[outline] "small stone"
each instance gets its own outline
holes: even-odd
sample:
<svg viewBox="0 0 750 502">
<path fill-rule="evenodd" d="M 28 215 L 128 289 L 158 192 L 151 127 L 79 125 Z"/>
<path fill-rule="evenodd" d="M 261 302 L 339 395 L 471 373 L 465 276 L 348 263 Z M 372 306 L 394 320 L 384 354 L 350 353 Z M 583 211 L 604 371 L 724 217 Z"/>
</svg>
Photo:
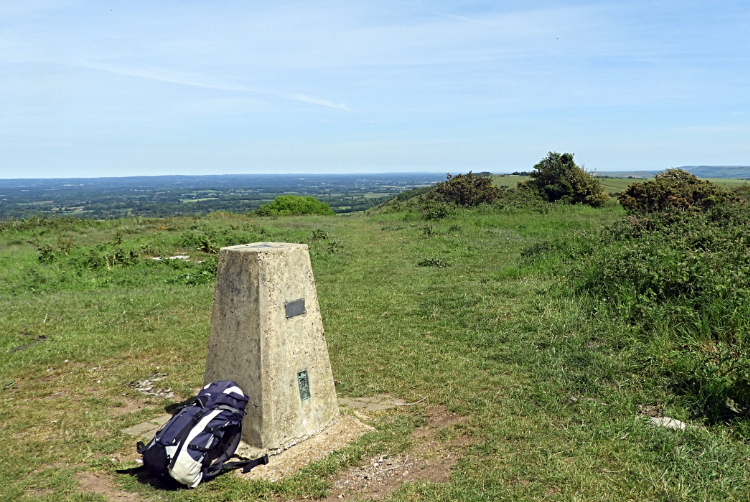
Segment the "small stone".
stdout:
<svg viewBox="0 0 750 502">
<path fill-rule="evenodd" d="M 670 417 L 665 416 L 663 417 L 650 417 L 650 423 L 655 426 L 660 427 L 664 427 L 669 429 L 680 430 L 685 430 L 687 426 L 684 422 L 674 419 Z"/>
<path fill-rule="evenodd" d="M 570 404 L 576 403 L 578 400 L 579 399 L 574 396 L 570 396 L 567 401 L 568 401 L 569 405 Z"/>
</svg>

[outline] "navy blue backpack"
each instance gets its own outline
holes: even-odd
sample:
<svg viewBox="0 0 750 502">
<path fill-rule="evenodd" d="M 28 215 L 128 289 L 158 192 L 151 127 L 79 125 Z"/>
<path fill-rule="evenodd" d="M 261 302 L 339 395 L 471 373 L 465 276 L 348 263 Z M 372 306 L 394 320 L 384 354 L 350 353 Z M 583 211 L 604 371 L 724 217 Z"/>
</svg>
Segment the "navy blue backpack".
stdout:
<svg viewBox="0 0 750 502">
<path fill-rule="evenodd" d="M 248 398 L 234 381 L 220 381 L 207 384 L 192 402 L 175 413 L 171 419 L 158 431 L 153 439 L 145 446 L 141 441 L 137 445 L 137 452 L 143 456 L 143 464 L 149 472 L 158 477 L 170 477 L 178 482 L 191 488 L 197 487 L 201 482 L 218 476 L 223 470 L 242 467 L 245 473 L 257 465 L 268 463 L 268 455 L 255 460 L 227 463 L 238 447 L 242 431 L 242 423 Z"/>
</svg>

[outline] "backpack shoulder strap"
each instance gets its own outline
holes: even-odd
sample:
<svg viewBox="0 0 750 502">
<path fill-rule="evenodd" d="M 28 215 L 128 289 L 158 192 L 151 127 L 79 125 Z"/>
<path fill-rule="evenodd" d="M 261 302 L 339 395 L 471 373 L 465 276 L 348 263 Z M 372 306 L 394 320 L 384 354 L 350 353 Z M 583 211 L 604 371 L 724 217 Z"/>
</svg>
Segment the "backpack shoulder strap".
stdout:
<svg viewBox="0 0 750 502">
<path fill-rule="evenodd" d="M 226 463 L 236 450 L 239 445 L 242 433 L 238 431 L 231 443 L 226 449 L 224 453 L 211 464 L 203 468 L 203 480 L 211 479 L 219 475 L 222 471 L 226 469 L 243 468 L 244 473 L 248 472 L 253 468 L 259 465 L 263 465 L 268 464 L 268 455 L 252 460 Z"/>
<path fill-rule="evenodd" d="M 178 448 L 171 459 L 168 468 L 169 470 L 173 469 L 181 451 L 186 447 L 185 441 L 192 430 L 204 416 L 208 410 L 203 409 L 195 414 L 187 424 L 183 428 L 178 435 L 175 436 L 174 441 L 178 444 Z"/>
<path fill-rule="evenodd" d="M 264 456 L 253 460 L 245 461 L 232 462 L 224 464 L 224 469 L 243 468 L 243 473 L 247 473 L 253 468 L 259 465 L 265 465 L 269 463 L 268 455 L 264 455 Z"/>
</svg>

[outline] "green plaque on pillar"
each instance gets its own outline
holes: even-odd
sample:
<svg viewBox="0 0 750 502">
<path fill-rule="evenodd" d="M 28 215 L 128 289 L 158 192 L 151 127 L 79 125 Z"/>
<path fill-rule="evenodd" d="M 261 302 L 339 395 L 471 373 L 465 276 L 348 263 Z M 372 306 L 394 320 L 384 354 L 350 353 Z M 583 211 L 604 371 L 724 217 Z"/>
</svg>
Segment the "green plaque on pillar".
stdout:
<svg viewBox="0 0 750 502">
<path fill-rule="evenodd" d="M 309 381 L 307 372 L 306 370 L 297 373 L 300 397 L 303 401 L 311 398 Z"/>
</svg>

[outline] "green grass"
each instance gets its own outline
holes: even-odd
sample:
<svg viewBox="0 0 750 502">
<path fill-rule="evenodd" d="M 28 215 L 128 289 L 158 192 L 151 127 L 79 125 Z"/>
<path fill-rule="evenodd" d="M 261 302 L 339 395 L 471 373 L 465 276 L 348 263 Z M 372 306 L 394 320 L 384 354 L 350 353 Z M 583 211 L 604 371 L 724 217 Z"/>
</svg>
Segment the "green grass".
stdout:
<svg viewBox="0 0 750 502">
<path fill-rule="evenodd" d="M 749 184 L 748 180 L 739 179 L 723 178 L 700 178 L 703 180 L 712 182 L 717 184 L 726 188 L 734 188 L 740 186 L 747 185 Z"/>
<path fill-rule="evenodd" d="M 500 187 L 505 186 L 509 188 L 514 189 L 520 181 L 524 181 L 529 179 L 529 176 L 507 175 L 493 175 L 493 184 Z"/>
<path fill-rule="evenodd" d="M 424 405 L 390 411 L 373 423 L 377 430 L 349 447 L 346 462 L 334 454 L 282 482 L 246 482 L 227 475 L 194 490 L 162 491 L 114 471 L 134 466 L 134 439 L 119 430 L 163 413 L 168 402 L 140 397 L 128 384 L 158 371 L 170 374 L 164 384 L 188 398 L 202 382 L 213 289 L 211 281 L 190 282 L 186 277 L 200 272 L 202 264 L 154 262 L 150 257 L 188 253 L 195 262 L 209 258 L 204 239 L 216 246 L 255 240 L 309 243 L 330 356 L 339 395 L 364 396 L 387 393 L 412 402 L 427 396 L 428 406 L 441 405 L 468 417 L 463 429 L 474 441 L 446 484 L 407 484 L 392 494 L 390 500 L 746 500 L 750 487 L 747 465 L 750 450 L 727 425 L 702 426 L 682 432 L 653 428 L 638 413 L 638 405 L 662 405 L 669 416 L 688 421 L 690 414 L 665 381 L 634 364 L 625 342 L 634 329 L 616 318 L 603 322 L 593 320 L 586 304 L 568 292 L 565 264 L 553 253 L 532 258 L 522 252 L 537 244 L 592 232 L 624 216 L 618 205 L 609 204 L 602 209 L 553 205 L 546 214 L 530 211 L 461 210 L 446 219 L 428 222 L 411 212 L 335 217 L 252 218 L 224 213 L 202 218 L 128 219 L 67 228 L 42 227 L 0 232 L 0 350 L 6 351 L 0 377 L 0 500 L 103 500 L 79 494 L 75 474 L 82 471 L 109 472 L 120 486 L 146 500 L 242 501 L 263 498 L 278 500 L 323 497 L 332 473 L 370 454 L 408 447 L 408 435 L 423 419 Z M 135 263 L 75 269 L 72 259 L 98 249 L 103 256 L 119 248 L 139 250 Z M 57 251 L 51 264 L 39 263 L 36 248 L 47 243 Z M 116 414 L 130 399 L 146 405 L 140 412 Z M 72 237 L 69 256 L 59 248 Z M 447 266 L 417 266 L 422 259 Z"/>
</svg>

